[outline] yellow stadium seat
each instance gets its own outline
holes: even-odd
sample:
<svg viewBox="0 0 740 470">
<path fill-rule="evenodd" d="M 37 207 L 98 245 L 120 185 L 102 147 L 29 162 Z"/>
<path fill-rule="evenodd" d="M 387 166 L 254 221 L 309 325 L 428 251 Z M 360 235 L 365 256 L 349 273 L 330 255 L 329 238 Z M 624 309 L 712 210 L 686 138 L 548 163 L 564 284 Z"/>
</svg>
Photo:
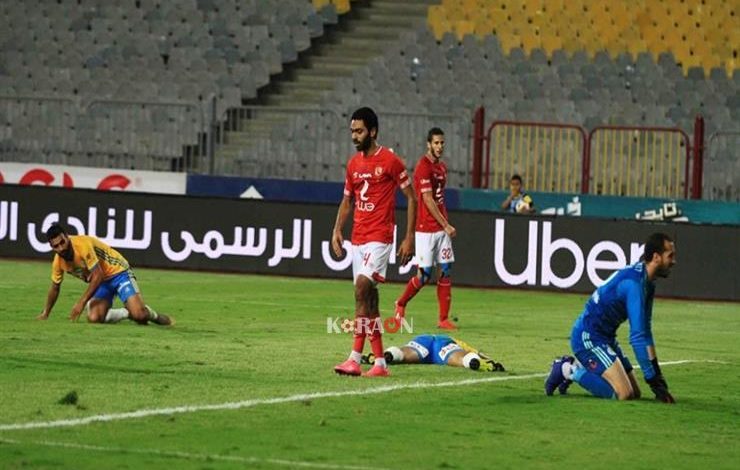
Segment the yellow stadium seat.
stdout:
<svg viewBox="0 0 740 470">
<path fill-rule="evenodd" d="M 552 57 L 554 51 L 559 49 L 563 49 L 563 42 L 562 38 L 555 35 L 541 35 L 541 41 L 542 47 L 545 51 L 548 57 L 548 58 Z"/>
<path fill-rule="evenodd" d="M 541 39 L 539 35 L 530 30 L 531 31 L 525 31 L 521 36 L 521 41 L 522 47 L 528 57 L 532 50 L 536 48 L 540 48 L 542 45 Z"/>
<path fill-rule="evenodd" d="M 475 25 L 472 21 L 464 20 L 462 21 L 456 21 L 454 25 L 455 32 L 458 40 L 462 41 L 465 35 L 471 35 L 475 33 Z"/>
<path fill-rule="evenodd" d="M 451 26 L 444 13 L 439 6 L 430 6 L 427 18 L 427 23 L 436 39 L 440 41 L 446 32 L 451 31 Z M 440 10 L 435 13 L 431 10 Z"/>
<path fill-rule="evenodd" d="M 612 58 L 627 52 L 635 59 L 642 52 L 649 52 L 656 60 L 662 52 L 671 51 L 684 67 L 701 66 L 706 70 L 718 64 L 734 70 L 740 34 L 740 16 L 737 11 L 737 0 L 487 0 L 441 0 L 440 4 L 430 7 L 427 21 L 436 38 L 441 39 L 445 32 L 453 32 L 460 40 L 468 33 L 482 38 L 490 34 L 496 34 L 505 53 L 509 54 L 513 47 L 522 47 L 528 55 L 534 48 L 541 47 L 549 57 L 555 50 L 562 49 L 571 54 L 578 50 L 585 50 L 592 58 L 597 51 L 606 50 Z M 312 0 L 315 7 L 331 1 L 336 4 L 341 0 Z"/>
<path fill-rule="evenodd" d="M 332 2 L 335 6 L 338 14 L 344 14 L 350 11 L 350 1 L 348 0 L 332 0 Z"/>
<path fill-rule="evenodd" d="M 502 34 L 498 36 L 499 42 L 503 51 L 505 55 L 509 55 L 513 48 L 521 46 L 521 40 L 518 35 L 510 34 Z"/>
<path fill-rule="evenodd" d="M 331 3 L 332 3 L 331 0 L 312 0 L 312 3 L 314 7 L 314 9 L 319 10 Z"/>
<path fill-rule="evenodd" d="M 636 60 L 638 55 L 642 52 L 646 52 L 649 50 L 646 42 L 640 39 L 634 39 L 626 42 L 626 48 L 633 60 Z"/>
<path fill-rule="evenodd" d="M 475 35 L 481 38 L 484 38 L 489 35 L 493 34 L 493 25 L 491 19 L 487 17 L 482 17 L 475 21 L 474 22 L 474 31 Z"/>
</svg>

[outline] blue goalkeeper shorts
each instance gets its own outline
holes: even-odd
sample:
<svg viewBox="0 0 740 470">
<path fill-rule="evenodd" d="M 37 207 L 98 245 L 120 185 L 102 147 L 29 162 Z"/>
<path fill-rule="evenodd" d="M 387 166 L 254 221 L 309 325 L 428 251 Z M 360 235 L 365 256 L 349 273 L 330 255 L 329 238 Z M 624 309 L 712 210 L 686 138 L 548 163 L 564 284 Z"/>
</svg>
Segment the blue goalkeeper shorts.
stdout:
<svg viewBox="0 0 740 470">
<path fill-rule="evenodd" d="M 93 298 L 106 300 L 111 306 L 113 303 L 114 294 L 125 304 L 128 299 L 140 292 L 134 276 L 131 271 L 124 271 L 104 281 L 93 294 Z"/>
<path fill-rule="evenodd" d="M 421 364 L 429 364 L 446 365 L 452 353 L 456 351 L 461 351 L 464 349 L 457 345 L 451 337 L 444 335 L 420 335 L 413 338 L 406 346 L 414 350 L 418 354 Z"/>
<path fill-rule="evenodd" d="M 625 356 L 616 340 L 610 341 L 605 341 L 594 336 L 589 332 L 576 327 L 571 334 L 571 346 L 575 356 L 582 365 L 589 371 L 598 375 L 602 375 L 618 358 L 628 374 L 633 368 L 630 362 Z"/>
</svg>

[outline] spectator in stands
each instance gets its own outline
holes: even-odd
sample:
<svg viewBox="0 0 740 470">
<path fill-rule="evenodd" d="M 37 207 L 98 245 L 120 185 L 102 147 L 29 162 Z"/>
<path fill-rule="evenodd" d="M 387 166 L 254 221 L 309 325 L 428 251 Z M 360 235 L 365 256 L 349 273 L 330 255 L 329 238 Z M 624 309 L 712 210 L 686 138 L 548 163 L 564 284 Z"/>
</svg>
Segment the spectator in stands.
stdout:
<svg viewBox="0 0 740 470">
<path fill-rule="evenodd" d="M 510 180 L 510 195 L 505 199 L 501 205 L 502 210 L 513 213 L 517 213 L 530 214 L 535 212 L 534 203 L 532 199 L 522 188 L 522 179 L 520 175 L 514 174 Z"/>
<path fill-rule="evenodd" d="M 69 320 L 77 320 L 82 313 L 86 311 L 88 321 L 94 323 L 115 323 L 124 319 L 130 319 L 141 324 L 152 322 L 159 325 L 170 326 L 175 322 L 168 316 L 157 312 L 144 303 L 134 276 L 127 261 L 119 252 L 95 237 L 83 235 L 68 235 L 65 229 L 59 224 L 52 224 L 46 233 L 47 240 L 55 253 L 52 265 L 51 284 L 43 311 L 37 318 L 44 321 L 48 318 L 57 300 L 65 272 L 80 279 L 89 285 L 73 307 L 69 316 Z M 118 296 L 126 308 L 111 309 L 114 296 Z"/>
</svg>

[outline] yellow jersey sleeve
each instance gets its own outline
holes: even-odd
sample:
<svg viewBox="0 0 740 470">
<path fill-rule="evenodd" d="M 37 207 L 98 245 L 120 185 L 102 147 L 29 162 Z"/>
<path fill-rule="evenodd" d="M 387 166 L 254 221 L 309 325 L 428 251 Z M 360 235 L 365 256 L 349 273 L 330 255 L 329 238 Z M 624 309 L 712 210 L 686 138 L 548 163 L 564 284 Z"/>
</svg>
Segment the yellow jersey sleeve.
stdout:
<svg viewBox="0 0 740 470">
<path fill-rule="evenodd" d="M 51 277 L 51 281 L 55 284 L 59 284 L 62 282 L 64 275 L 64 271 L 61 266 L 60 259 L 59 255 L 55 255 L 52 264 Z"/>
<path fill-rule="evenodd" d="M 98 263 L 98 257 L 95 252 L 93 240 L 89 237 L 76 237 L 74 247 L 77 256 L 79 256 L 80 260 L 85 268 L 90 272 Z"/>
</svg>

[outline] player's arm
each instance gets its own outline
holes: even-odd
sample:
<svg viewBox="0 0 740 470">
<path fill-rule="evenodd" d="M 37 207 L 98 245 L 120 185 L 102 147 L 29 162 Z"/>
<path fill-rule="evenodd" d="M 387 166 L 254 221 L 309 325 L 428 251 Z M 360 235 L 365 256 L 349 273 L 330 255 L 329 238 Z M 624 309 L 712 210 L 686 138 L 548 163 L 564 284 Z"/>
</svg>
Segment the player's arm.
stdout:
<svg viewBox="0 0 740 470">
<path fill-rule="evenodd" d="M 674 399 L 668 390 L 667 384 L 663 376 L 658 362 L 651 330 L 649 308 L 647 308 L 642 287 L 639 283 L 632 281 L 627 281 L 622 283 L 619 288 L 623 290 L 630 326 L 630 342 L 642 370 L 645 379 L 658 400 L 668 403 L 676 403 Z"/>
<path fill-rule="evenodd" d="M 69 317 L 70 320 L 77 320 L 84 308 L 86 304 L 92 297 L 95 292 L 102 283 L 104 279 L 102 271 L 99 264 L 95 264 L 90 271 L 90 276 L 88 282 L 88 287 L 77 302 L 73 307 Z"/>
<path fill-rule="evenodd" d="M 402 187 L 402 191 L 407 199 L 407 223 L 406 234 L 401 244 L 397 254 L 400 259 L 400 264 L 404 265 L 412 259 L 414 254 L 414 245 L 416 214 L 416 206 L 417 202 L 412 185 L 410 183 Z"/>
<path fill-rule="evenodd" d="M 501 205 L 501 209 L 505 211 L 509 211 L 511 202 L 513 198 L 513 194 L 509 194 L 509 196 L 503 201 Z"/>
<path fill-rule="evenodd" d="M 58 298 L 60 292 L 61 286 L 61 282 L 59 283 L 52 282 L 47 294 L 47 297 L 45 305 L 40 315 L 37 316 L 37 319 L 41 320 L 45 320 L 49 317 L 52 310 Z"/>
<path fill-rule="evenodd" d="M 351 210 L 351 198 L 345 193 L 339 206 L 332 234 L 332 248 L 335 255 L 339 258 L 342 254 L 343 236 L 342 231 Z"/>
<path fill-rule="evenodd" d="M 430 213 L 435 220 L 442 226 L 444 231 L 451 237 L 455 237 L 456 234 L 456 230 L 442 214 L 433 198 L 431 191 L 422 191 L 422 198 L 423 202 Z"/>
</svg>

